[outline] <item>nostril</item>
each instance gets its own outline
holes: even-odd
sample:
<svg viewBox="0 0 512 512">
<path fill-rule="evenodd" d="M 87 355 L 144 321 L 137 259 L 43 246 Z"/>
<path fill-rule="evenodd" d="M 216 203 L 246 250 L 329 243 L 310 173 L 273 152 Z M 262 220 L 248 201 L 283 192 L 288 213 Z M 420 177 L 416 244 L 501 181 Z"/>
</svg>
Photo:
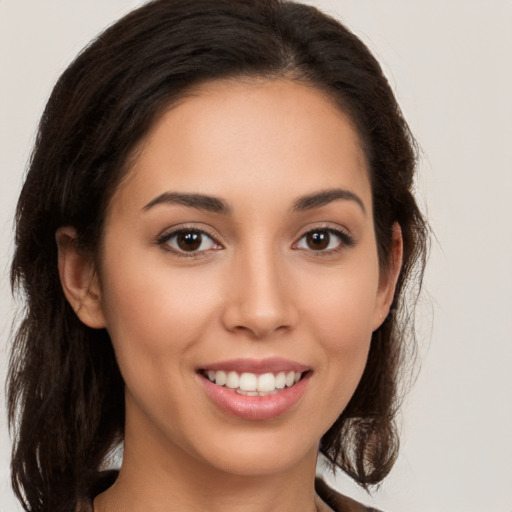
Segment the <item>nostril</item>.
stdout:
<svg viewBox="0 0 512 512">
<path fill-rule="evenodd" d="M 260 339 L 272 335 L 283 333 L 291 329 L 296 323 L 295 315 L 290 310 L 290 308 L 284 308 L 272 310 L 257 310 L 251 309 L 246 306 L 232 306 L 227 308 L 223 316 L 223 325 L 230 331 L 234 333 L 246 334 L 253 338 Z"/>
<path fill-rule="evenodd" d="M 285 270 L 277 267 L 279 262 L 275 258 L 275 254 L 264 253 L 260 250 L 251 252 L 249 259 L 245 258 L 238 261 L 237 271 L 232 274 L 232 278 L 224 300 L 223 321 L 225 327 L 231 332 L 249 335 L 254 338 L 259 339 L 271 335 L 287 331 L 297 323 L 298 317 L 294 302 L 296 298 L 284 278 Z"/>
</svg>

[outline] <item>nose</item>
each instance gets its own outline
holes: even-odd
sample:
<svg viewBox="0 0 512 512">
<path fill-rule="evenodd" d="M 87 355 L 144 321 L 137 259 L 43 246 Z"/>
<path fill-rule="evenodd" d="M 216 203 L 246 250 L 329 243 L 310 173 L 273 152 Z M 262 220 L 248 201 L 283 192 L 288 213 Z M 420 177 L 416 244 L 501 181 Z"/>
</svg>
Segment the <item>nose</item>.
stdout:
<svg viewBox="0 0 512 512">
<path fill-rule="evenodd" d="M 227 290 L 222 319 L 225 328 L 232 332 L 246 333 L 255 339 L 263 339 L 279 332 L 284 332 L 290 330 L 297 324 L 298 314 L 290 280 L 285 277 L 287 273 L 283 263 L 271 250 L 261 251 L 246 255 L 240 255 L 233 263 L 230 269 Z"/>
</svg>

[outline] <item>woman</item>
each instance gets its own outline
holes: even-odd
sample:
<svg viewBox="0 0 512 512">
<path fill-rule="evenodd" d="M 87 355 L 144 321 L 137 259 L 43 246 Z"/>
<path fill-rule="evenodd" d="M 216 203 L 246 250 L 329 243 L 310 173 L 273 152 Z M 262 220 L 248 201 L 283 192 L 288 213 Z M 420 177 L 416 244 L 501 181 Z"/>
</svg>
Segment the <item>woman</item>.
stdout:
<svg viewBox="0 0 512 512">
<path fill-rule="evenodd" d="M 28 511 L 242 510 L 366 510 L 363 506 L 332 491 L 314 478 L 318 452 L 365 487 L 381 482 L 394 464 L 398 443 L 394 422 L 406 324 L 404 291 L 417 261 L 422 268 L 427 228 L 411 193 L 415 165 L 414 142 L 379 66 L 364 45 L 342 25 L 309 6 L 270 0 L 155 0 L 126 16 L 96 39 L 61 76 L 47 105 L 17 212 L 16 250 L 12 268 L 13 286 L 22 286 L 27 298 L 27 312 L 15 338 L 9 384 L 10 421 L 18 429 L 12 464 L 14 490 Z M 110 454 L 122 441 L 124 450 L 120 472 L 105 472 Z"/>
</svg>

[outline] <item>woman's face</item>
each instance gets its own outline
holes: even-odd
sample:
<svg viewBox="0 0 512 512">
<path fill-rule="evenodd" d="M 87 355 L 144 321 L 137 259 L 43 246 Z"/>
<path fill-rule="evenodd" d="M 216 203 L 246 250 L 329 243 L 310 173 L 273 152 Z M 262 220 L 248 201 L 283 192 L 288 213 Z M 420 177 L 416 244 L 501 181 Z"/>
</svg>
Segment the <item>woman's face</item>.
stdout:
<svg viewBox="0 0 512 512">
<path fill-rule="evenodd" d="M 346 406 L 363 374 L 373 330 L 382 323 L 392 294 L 392 282 L 380 276 L 373 222 L 371 190 L 364 156 L 351 123 L 320 91 L 287 80 L 253 82 L 215 82 L 200 87 L 160 117 L 139 148 L 132 169 L 113 195 L 106 218 L 100 270 L 100 310 L 96 325 L 103 324 L 108 328 L 126 386 L 126 457 L 152 461 L 177 460 L 182 464 L 246 475 L 269 474 L 310 463 L 315 458 L 319 440 Z"/>
</svg>

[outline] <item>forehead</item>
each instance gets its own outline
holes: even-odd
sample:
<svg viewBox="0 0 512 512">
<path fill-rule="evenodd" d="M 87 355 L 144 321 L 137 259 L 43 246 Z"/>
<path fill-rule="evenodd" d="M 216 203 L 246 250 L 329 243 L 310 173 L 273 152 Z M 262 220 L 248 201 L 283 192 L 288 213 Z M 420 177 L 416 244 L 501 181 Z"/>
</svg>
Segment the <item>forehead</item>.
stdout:
<svg viewBox="0 0 512 512">
<path fill-rule="evenodd" d="M 261 196 L 299 196 L 314 190 L 342 187 L 355 189 L 371 209 L 371 196 L 366 162 L 357 132 L 348 116 L 340 110 L 326 94 L 313 87 L 283 79 L 269 80 L 225 81 L 212 82 L 196 87 L 162 112 L 137 149 L 126 177 L 115 192 L 111 203 L 123 203 L 127 195 L 130 203 L 146 204 L 155 196 L 168 189 L 179 192 L 195 192 L 236 199 L 251 198 L 251 190 Z"/>
</svg>

